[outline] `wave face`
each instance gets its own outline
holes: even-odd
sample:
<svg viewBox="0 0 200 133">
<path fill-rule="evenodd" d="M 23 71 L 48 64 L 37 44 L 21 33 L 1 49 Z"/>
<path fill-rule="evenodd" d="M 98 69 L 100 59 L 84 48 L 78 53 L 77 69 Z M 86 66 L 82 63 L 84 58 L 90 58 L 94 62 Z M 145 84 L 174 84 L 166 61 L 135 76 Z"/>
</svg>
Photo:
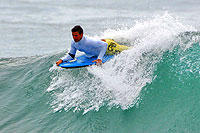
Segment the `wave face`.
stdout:
<svg viewBox="0 0 200 133">
<path fill-rule="evenodd" d="M 59 131 L 68 132 L 153 132 L 198 132 L 200 116 L 199 104 L 200 62 L 200 43 L 200 34 L 194 27 L 182 24 L 177 17 L 166 13 L 164 15 L 158 16 L 148 20 L 142 20 L 135 22 L 132 26 L 120 28 L 116 30 L 108 29 L 98 36 L 91 36 L 94 38 L 111 38 L 121 44 L 131 46 L 132 48 L 119 54 L 115 58 L 99 67 L 95 66 L 85 68 L 71 69 L 66 69 L 58 68 L 55 64 L 56 60 L 63 55 L 63 53 L 51 55 L 27 57 L 5 58 L 0 58 L 0 86 L 1 90 L 0 99 L 2 103 L 0 130 L 3 132 L 21 131 L 28 132 L 55 132 Z"/>
<path fill-rule="evenodd" d="M 108 63 L 105 64 L 101 67 L 90 67 L 85 69 L 67 70 L 59 70 L 53 66 L 50 70 L 52 72 L 59 72 L 59 74 L 54 77 L 48 91 L 54 91 L 56 98 L 52 104 L 55 111 L 57 111 L 63 108 L 68 111 L 72 109 L 73 111 L 82 110 L 86 113 L 91 110 L 96 110 L 98 111 L 100 107 L 104 106 L 108 106 L 108 108 L 119 107 L 124 110 L 134 106 L 138 99 L 141 91 L 147 84 L 152 82 L 155 77 L 154 73 L 158 63 L 163 60 L 163 56 L 168 52 L 172 52 L 175 48 L 180 47 L 180 49 L 186 49 L 191 44 L 187 44 L 180 42 L 183 37 L 184 32 L 194 30 L 192 27 L 183 25 L 179 22 L 173 17 L 166 13 L 162 16 L 157 16 L 153 19 L 142 22 L 137 22 L 134 26 L 129 29 L 112 30 L 108 30 L 104 32 L 100 38 L 114 38 L 118 42 L 132 46 L 132 49 L 123 52 Z"/>
</svg>

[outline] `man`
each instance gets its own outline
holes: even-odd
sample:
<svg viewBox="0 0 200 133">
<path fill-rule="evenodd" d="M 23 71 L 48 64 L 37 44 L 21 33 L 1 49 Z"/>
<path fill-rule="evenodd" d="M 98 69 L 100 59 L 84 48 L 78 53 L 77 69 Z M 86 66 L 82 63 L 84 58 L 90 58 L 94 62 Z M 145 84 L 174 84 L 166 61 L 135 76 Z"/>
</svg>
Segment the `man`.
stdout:
<svg viewBox="0 0 200 133">
<path fill-rule="evenodd" d="M 106 52 L 108 44 L 106 42 L 98 40 L 94 40 L 89 38 L 85 36 L 83 36 L 83 30 L 81 26 L 77 25 L 78 26 L 74 26 L 71 31 L 73 39 L 71 43 L 71 48 L 67 56 L 63 58 L 56 62 L 57 66 L 61 63 L 64 62 L 71 60 L 75 58 L 76 51 L 78 50 L 85 53 L 88 57 L 92 57 L 96 56 L 97 58 L 97 60 L 92 61 L 97 63 L 96 64 L 98 65 L 102 63 L 102 59 Z"/>
</svg>

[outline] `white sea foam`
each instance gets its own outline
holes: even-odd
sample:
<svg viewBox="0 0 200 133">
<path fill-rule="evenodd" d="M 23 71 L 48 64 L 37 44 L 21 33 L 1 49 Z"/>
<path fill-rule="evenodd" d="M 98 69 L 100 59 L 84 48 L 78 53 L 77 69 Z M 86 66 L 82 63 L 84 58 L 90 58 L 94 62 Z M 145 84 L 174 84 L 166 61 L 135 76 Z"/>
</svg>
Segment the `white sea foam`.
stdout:
<svg viewBox="0 0 200 133">
<path fill-rule="evenodd" d="M 104 32 L 99 38 L 111 38 L 122 44 L 126 44 L 133 47 L 131 49 L 124 51 L 113 59 L 100 67 L 94 66 L 86 68 L 81 69 L 65 70 L 59 70 L 57 74 L 53 78 L 52 83 L 48 89 L 50 91 L 54 91 L 55 96 L 52 105 L 55 111 L 59 111 L 61 109 L 78 111 L 82 110 L 86 113 L 91 110 L 95 110 L 98 111 L 100 107 L 104 106 L 108 106 L 108 108 L 119 107 L 123 109 L 127 109 L 135 105 L 139 97 L 141 91 L 145 86 L 146 84 L 151 82 L 153 78 L 153 73 L 155 69 L 155 64 L 160 60 L 162 56 L 164 51 L 172 50 L 175 46 L 179 44 L 177 37 L 179 34 L 183 32 L 195 30 L 193 27 L 182 25 L 177 18 L 167 13 L 163 14 L 165 15 L 157 16 L 150 20 L 142 21 L 135 23 L 132 27 L 128 29 L 123 27 L 122 29 L 112 30 L 110 29 Z"/>
</svg>

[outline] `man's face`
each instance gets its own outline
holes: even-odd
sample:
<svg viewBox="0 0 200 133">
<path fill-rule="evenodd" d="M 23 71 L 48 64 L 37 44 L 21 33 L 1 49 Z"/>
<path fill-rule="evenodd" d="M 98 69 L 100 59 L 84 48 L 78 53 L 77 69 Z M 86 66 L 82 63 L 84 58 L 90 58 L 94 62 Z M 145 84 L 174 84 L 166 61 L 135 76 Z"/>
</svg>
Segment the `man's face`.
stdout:
<svg viewBox="0 0 200 133">
<path fill-rule="evenodd" d="M 83 37 L 83 33 L 81 34 L 80 34 L 77 32 L 72 32 L 72 35 L 75 42 L 79 42 L 82 38 Z"/>
</svg>

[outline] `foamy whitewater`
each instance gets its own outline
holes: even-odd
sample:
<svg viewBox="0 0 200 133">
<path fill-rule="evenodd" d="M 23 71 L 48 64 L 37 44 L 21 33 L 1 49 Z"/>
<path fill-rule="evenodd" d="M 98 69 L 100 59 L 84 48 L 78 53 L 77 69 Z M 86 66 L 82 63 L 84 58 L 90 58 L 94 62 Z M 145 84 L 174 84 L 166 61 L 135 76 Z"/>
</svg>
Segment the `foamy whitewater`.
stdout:
<svg viewBox="0 0 200 133">
<path fill-rule="evenodd" d="M 28 0 L 11 1 L 1 0 L 0 28 L 0 51 L 0 108 L 0 132 L 4 133 L 41 132 L 94 133 L 153 133 L 157 132 L 174 133 L 181 132 L 198 133 L 200 125 L 200 105 L 199 100 L 200 90 L 200 32 L 199 1 L 195 0 L 189 1 L 187 3 L 176 0 L 172 2 L 156 1 L 108 1 L 63 1 L 55 2 L 51 0 L 36 1 Z M 70 29 L 77 24 L 83 25 L 85 36 L 97 39 L 107 38 L 114 39 L 117 43 L 129 46 L 132 48 L 123 52 L 101 66 L 92 66 L 83 68 L 69 69 L 64 69 L 56 66 L 55 62 L 67 54 L 72 39 Z M 83 54 L 78 51 L 77 55 Z"/>
<path fill-rule="evenodd" d="M 160 61 L 164 52 L 173 50 L 176 46 L 180 45 L 182 47 L 189 47 L 187 46 L 182 46 L 181 42 L 177 39 L 180 34 L 189 31 L 197 31 L 191 26 L 185 26 L 179 22 L 179 21 L 176 17 L 166 13 L 161 16 L 155 16 L 152 20 L 148 20 L 140 22 L 136 22 L 131 28 L 127 29 L 120 29 L 114 30 L 108 29 L 100 36 L 97 38 L 111 38 L 120 43 L 121 44 L 127 44 L 133 47 L 132 49 L 123 52 L 117 56 L 108 63 L 105 64 L 101 67 L 93 66 L 88 68 L 84 68 L 88 70 L 87 71 L 83 69 L 75 70 L 65 70 L 58 68 L 54 65 L 49 71 L 52 72 L 57 73 L 55 77 L 51 78 L 53 79 L 50 86 L 47 90 L 50 91 L 55 90 L 59 90 L 59 92 L 55 92 L 55 99 L 52 104 L 55 111 L 57 111 L 63 108 L 68 111 L 71 109 L 77 111 L 84 110 L 84 114 L 91 110 L 95 110 L 98 111 L 101 106 L 108 106 L 108 108 L 119 107 L 123 109 L 127 109 L 134 106 L 139 98 L 140 93 L 142 89 L 146 84 L 151 82 L 153 78 L 153 72 L 155 69 L 155 64 Z M 71 76 L 67 73 L 71 73 L 71 71 L 78 71 L 75 75 Z"/>
</svg>

